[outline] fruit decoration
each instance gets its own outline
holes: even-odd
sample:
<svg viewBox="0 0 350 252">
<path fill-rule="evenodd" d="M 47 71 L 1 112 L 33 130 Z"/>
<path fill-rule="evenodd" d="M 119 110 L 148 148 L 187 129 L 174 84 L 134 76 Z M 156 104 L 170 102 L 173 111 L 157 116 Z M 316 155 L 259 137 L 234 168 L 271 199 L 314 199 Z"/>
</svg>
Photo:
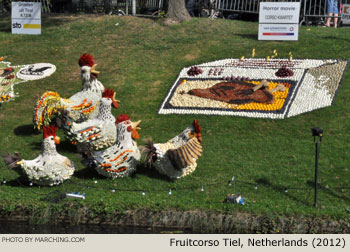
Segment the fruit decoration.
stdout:
<svg viewBox="0 0 350 252">
<path fill-rule="evenodd" d="M 281 66 L 283 67 L 279 69 L 275 74 L 276 76 L 281 78 L 290 77 L 294 75 L 294 73 L 291 69 L 287 68 L 284 64 L 284 66 Z"/>
<path fill-rule="evenodd" d="M 190 68 L 187 72 L 188 75 L 190 76 L 194 76 L 202 74 L 203 70 L 202 72 L 202 69 L 201 69 L 196 66 L 194 66 Z"/>
</svg>

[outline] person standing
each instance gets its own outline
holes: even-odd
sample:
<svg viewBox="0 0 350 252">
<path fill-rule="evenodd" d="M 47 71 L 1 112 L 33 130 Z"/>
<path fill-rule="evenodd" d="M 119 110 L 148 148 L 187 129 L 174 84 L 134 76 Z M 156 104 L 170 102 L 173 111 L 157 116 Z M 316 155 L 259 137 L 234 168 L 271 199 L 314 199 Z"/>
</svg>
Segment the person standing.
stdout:
<svg viewBox="0 0 350 252">
<path fill-rule="evenodd" d="M 185 4 L 188 11 L 191 17 L 194 17 L 195 16 L 194 12 L 195 6 L 195 0 L 185 0 Z"/>
<path fill-rule="evenodd" d="M 336 0 L 327 0 L 328 10 L 328 16 L 325 25 L 326 27 L 330 27 L 330 23 L 332 15 L 334 18 L 333 22 L 334 24 L 334 28 L 337 28 L 338 16 L 338 1 Z"/>
</svg>

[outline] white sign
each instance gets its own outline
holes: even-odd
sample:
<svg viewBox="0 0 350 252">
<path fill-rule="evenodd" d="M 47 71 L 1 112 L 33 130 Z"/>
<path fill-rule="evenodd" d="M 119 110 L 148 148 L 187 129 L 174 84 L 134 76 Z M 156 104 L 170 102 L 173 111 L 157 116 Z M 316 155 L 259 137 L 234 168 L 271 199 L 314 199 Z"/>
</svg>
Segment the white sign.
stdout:
<svg viewBox="0 0 350 252">
<path fill-rule="evenodd" d="M 41 3 L 35 2 L 12 2 L 12 34 L 41 34 Z"/>
<path fill-rule="evenodd" d="M 300 2 L 260 2 L 259 19 L 259 33 L 258 40 L 298 40 L 298 28 L 300 9 Z"/>
<path fill-rule="evenodd" d="M 342 19 L 343 22 L 348 24 L 350 21 L 350 4 L 344 4 L 343 6 L 341 19 Z"/>
</svg>

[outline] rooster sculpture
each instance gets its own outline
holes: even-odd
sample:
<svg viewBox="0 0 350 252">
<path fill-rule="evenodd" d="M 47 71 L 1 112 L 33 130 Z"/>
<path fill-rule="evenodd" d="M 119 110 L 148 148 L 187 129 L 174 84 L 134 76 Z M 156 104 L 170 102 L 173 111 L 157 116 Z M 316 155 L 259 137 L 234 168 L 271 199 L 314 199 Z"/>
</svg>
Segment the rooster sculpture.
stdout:
<svg viewBox="0 0 350 252">
<path fill-rule="evenodd" d="M 143 151 L 149 164 L 154 166 L 157 171 L 162 174 L 167 176 L 172 179 L 180 178 L 190 174 L 196 169 L 197 165 L 196 160 L 201 156 L 202 150 L 201 141 L 202 143 L 201 128 L 197 120 L 194 120 L 192 126 L 188 127 L 181 133 L 167 142 L 165 143 L 159 143 L 155 144 L 151 141 L 146 145 Z"/>
<path fill-rule="evenodd" d="M 15 157 L 9 154 L 3 157 L 5 162 L 9 167 L 14 169 L 20 173 L 22 173 L 26 176 L 28 180 L 38 185 L 52 186 L 61 184 L 65 180 L 69 179 L 74 172 L 74 164 L 71 160 L 64 156 L 59 154 L 56 149 L 56 144 L 59 144 L 60 138 L 56 134 L 57 128 L 54 125 L 50 126 L 43 126 L 43 139 L 42 145 L 41 152 L 38 157 L 33 160 L 27 160 L 21 159 L 21 156 L 17 153 Z"/>
<path fill-rule="evenodd" d="M 137 130 L 140 130 L 139 125 L 141 121 L 135 122 L 131 122 L 128 115 L 123 114 L 118 116 L 116 121 L 117 127 L 117 138 L 115 144 L 108 148 L 100 151 L 93 151 L 91 155 L 95 163 L 95 168 L 98 173 L 106 177 L 115 178 L 124 177 L 129 175 L 136 171 L 136 167 L 141 157 L 141 154 L 138 148 L 137 144 L 135 140 L 139 139 L 139 135 Z"/>
<path fill-rule="evenodd" d="M 34 109 L 33 121 L 36 128 L 41 129 L 42 126 L 50 124 L 51 118 L 55 115 L 59 114 L 60 110 L 65 110 L 69 111 L 71 117 L 74 122 L 82 122 L 96 117 L 99 111 L 98 107 L 103 93 L 105 89 L 102 83 L 97 78 L 99 72 L 95 70 L 96 66 L 93 56 L 85 53 L 79 59 L 78 63 L 81 68 L 82 90 L 67 99 L 62 98 L 58 93 L 50 91 L 45 92 L 37 102 Z"/>
<path fill-rule="evenodd" d="M 115 92 L 111 89 L 106 88 L 102 95 L 99 107 L 99 112 L 96 118 L 90 119 L 84 122 L 80 123 L 75 123 L 72 119 L 70 115 L 65 115 L 66 119 L 64 123 L 65 124 L 64 128 L 66 136 L 74 143 L 86 143 L 91 150 L 100 150 L 112 146 L 116 141 L 116 136 L 117 134 L 115 121 L 116 121 L 115 117 L 112 115 L 111 111 L 112 105 L 114 108 L 118 108 L 118 104 L 115 98 Z"/>
</svg>

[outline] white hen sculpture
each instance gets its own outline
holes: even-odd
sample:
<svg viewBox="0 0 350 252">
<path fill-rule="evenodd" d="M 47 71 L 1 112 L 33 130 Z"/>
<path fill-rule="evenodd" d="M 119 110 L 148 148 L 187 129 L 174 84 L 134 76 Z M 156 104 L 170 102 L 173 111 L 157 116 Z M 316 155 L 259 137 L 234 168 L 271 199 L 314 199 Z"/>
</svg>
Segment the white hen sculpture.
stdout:
<svg viewBox="0 0 350 252">
<path fill-rule="evenodd" d="M 57 128 L 54 126 L 43 126 L 43 133 L 44 139 L 42 145 L 41 152 L 38 157 L 33 160 L 22 160 L 17 163 L 28 180 L 38 185 L 51 186 L 61 184 L 65 180 L 69 179 L 74 172 L 74 165 L 72 161 L 66 157 L 58 153 L 56 149 L 56 144 L 58 144 L 60 140 L 56 133 Z"/>
<path fill-rule="evenodd" d="M 111 112 L 112 104 L 114 108 L 118 108 L 118 104 L 114 97 L 115 97 L 115 92 L 111 89 L 105 89 L 102 95 L 102 98 L 99 107 L 99 112 L 96 118 L 88 120 L 84 122 L 80 123 L 75 123 L 69 115 L 67 117 L 64 128 L 65 129 L 65 133 L 68 137 L 73 143 L 87 143 L 90 150 L 100 150 L 112 146 L 116 141 L 116 137 L 117 133 L 116 129 L 115 118 Z"/>
<path fill-rule="evenodd" d="M 202 143 L 201 128 L 197 120 L 194 120 L 192 126 L 188 127 L 181 133 L 167 142 L 154 144 L 153 142 L 149 142 L 145 147 L 144 152 L 150 165 L 153 165 L 158 172 L 172 179 L 177 179 L 190 174 L 196 169 L 197 165 L 196 160 L 201 156 L 202 150 L 201 141 Z"/>
<path fill-rule="evenodd" d="M 92 152 L 92 156 L 96 165 L 95 168 L 98 173 L 104 176 L 114 178 L 124 177 L 129 175 L 136 171 L 136 167 L 141 157 L 136 141 L 139 137 L 138 133 L 140 121 L 135 123 L 131 122 L 129 116 L 125 115 L 118 116 L 116 121 L 117 125 L 117 139 L 114 145 L 104 150 L 100 151 L 96 151 Z"/>
</svg>

